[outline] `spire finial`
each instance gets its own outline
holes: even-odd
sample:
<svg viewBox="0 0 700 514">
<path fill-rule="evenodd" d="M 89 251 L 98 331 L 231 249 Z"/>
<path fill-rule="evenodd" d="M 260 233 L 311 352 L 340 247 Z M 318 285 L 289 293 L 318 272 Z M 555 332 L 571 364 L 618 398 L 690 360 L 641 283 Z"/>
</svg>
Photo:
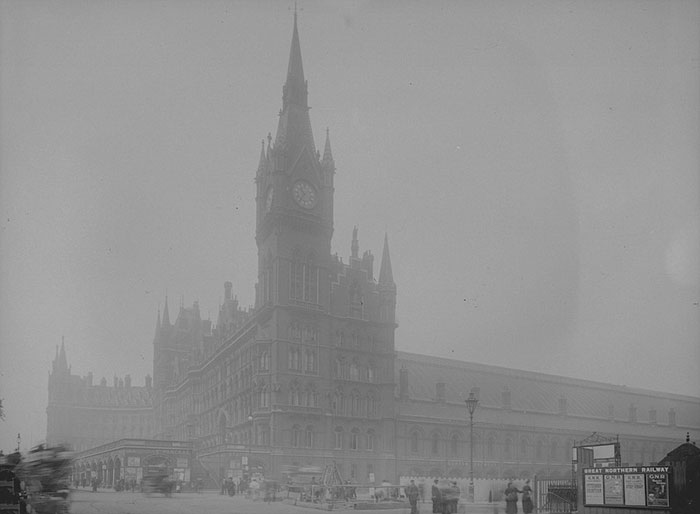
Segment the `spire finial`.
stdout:
<svg viewBox="0 0 700 514">
<path fill-rule="evenodd" d="M 352 235 L 351 252 L 351 256 L 354 258 L 358 258 L 359 251 L 358 230 L 357 226 L 354 226 Z"/>
</svg>

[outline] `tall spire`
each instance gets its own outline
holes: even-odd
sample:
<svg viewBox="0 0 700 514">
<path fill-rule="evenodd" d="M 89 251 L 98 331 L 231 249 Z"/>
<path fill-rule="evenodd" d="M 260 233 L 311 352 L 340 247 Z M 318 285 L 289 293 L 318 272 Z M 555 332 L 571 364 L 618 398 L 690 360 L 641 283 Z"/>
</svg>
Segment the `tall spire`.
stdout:
<svg viewBox="0 0 700 514">
<path fill-rule="evenodd" d="M 326 128 L 326 137 L 322 161 L 324 165 L 330 164 L 332 168 L 334 163 L 332 154 L 329 134 L 329 130 L 330 129 Z"/>
<path fill-rule="evenodd" d="M 297 23 L 297 15 L 295 10 L 293 32 L 286 81 L 283 87 L 283 106 L 280 114 L 277 133 L 275 140 L 275 148 L 280 148 L 284 150 L 289 163 L 295 162 L 302 150 L 306 148 L 311 156 L 315 156 L 316 152 L 309 115 L 307 83 L 304 75 Z"/>
<path fill-rule="evenodd" d="M 356 258 L 358 258 L 359 249 L 358 232 L 357 226 L 354 226 L 352 235 L 351 252 L 351 257 Z"/>
<path fill-rule="evenodd" d="M 163 316 L 162 326 L 170 326 L 170 322 L 168 306 L 168 298 L 166 294 Z"/>
<path fill-rule="evenodd" d="M 297 13 L 295 7 L 293 33 L 289 59 L 286 85 L 285 98 L 291 101 L 297 101 L 301 105 L 306 106 L 306 86 L 304 76 L 300 45 L 297 24 Z"/>
<path fill-rule="evenodd" d="M 65 345 L 64 336 L 62 336 L 62 341 L 60 349 L 57 353 L 54 370 L 64 371 L 68 370 L 67 358 L 65 349 Z"/>
<path fill-rule="evenodd" d="M 258 174 L 262 173 L 265 169 L 266 156 L 265 149 L 265 141 L 263 138 L 262 143 L 262 145 L 259 162 L 258 169 Z"/>
<path fill-rule="evenodd" d="M 388 235 L 389 234 L 385 233 L 384 245 L 383 250 L 381 263 L 379 277 L 378 281 L 379 285 L 395 288 L 395 284 L 393 279 L 393 275 L 391 265 L 389 250 L 388 239 Z"/>
<path fill-rule="evenodd" d="M 155 333 L 155 337 L 157 338 L 160 332 L 161 325 L 161 321 L 160 308 L 158 308 L 157 316 L 157 320 Z"/>
</svg>

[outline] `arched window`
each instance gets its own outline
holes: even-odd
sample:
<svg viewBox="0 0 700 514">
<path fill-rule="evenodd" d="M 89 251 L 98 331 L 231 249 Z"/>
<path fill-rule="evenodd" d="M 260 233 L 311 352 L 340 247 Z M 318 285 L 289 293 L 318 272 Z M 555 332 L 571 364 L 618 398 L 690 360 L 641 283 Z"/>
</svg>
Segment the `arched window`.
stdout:
<svg viewBox="0 0 700 514">
<path fill-rule="evenodd" d="M 308 426 L 306 427 L 305 436 L 305 447 L 308 448 L 313 448 L 313 428 L 312 426 Z"/>
<path fill-rule="evenodd" d="M 452 455 L 453 456 L 457 456 L 460 442 L 458 434 L 454 434 L 451 436 L 450 443 L 450 451 Z"/>
<path fill-rule="evenodd" d="M 259 362 L 259 369 L 263 371 L 269 370 L 270 364 L 270 357 L 269 352 L 265 351 L 260 355 Z"/>
<path fill-rule="evenodd" d="M 300 446 L 301 430 L 299 425 L 294 425 L 292 428 L 292 447 L 297 448 Z"/>
<path fill-rule="evenodd" d="M 553 460 L 557 460 L 558 444 L 557 440 L 555 439 L 551 441 L 550 446 L 550 459 Z"/>
<path fill-rule="evenodd" d="M 526 438 L 522 438 L 520 441 L 520 454 L 522 459 L 527 459 L 528 453 L 528 442 Z"/>
<path fill-rule="evenodd" d="M 363 302 L 362 297 L 358 283 L 353 283 L 350 288 L 349 295 L 350 293 L 350 311 L 349 315 L 353 318 L 362 319 L 363 315 Z"/>
<path fill-rule="evenodd" d="M 334 376 L 337 378 L 341 378 L 341 375 L 342 365 L 341 361 L 338 357 L 334 362 Z"/>
<path fill-rule="evenodd" d="M 359 370 L 358 365 L 356 361 L 353 361 L 350 365 L 350 379 L 354 381 L 358 381 L 359 379 Z"/>
<path fill-rule="evenodd" d="M 260 406 L 264 408 L 265 408 L 269 407 L 270 403 L 270 391 L 268 386 L 264 385 L 261 390 L 260 393 Z"/>
<path fill-rule="evenodd" d="M 342 449 L 343 447 L 343 431 L 342 427 L 336 427 L 334 432 L 335 436 L 335 442 L 334 440 L 335 445 L 335 449 Z"/>
<path fill-rule="evenodd" d="M 359 429 L 355 428 L 353 428 L 351 432 L 350 439 L 350 443 L 349 448 L 352 450 L 358 450 L 359 448 Z"/>
<path fill-rule="evenodd" d="M 316 354 L 315 350 L 307 349 L 305 353 L 305 371 L 311 373 L 316 372 Z"/>
<path fill-rule="evenodd" d="M 376 378 L 376 373 L 374 368 L 370 363 L 367 368 L 367 376 L 368 382 L 372 383 L 375 382 Z"/>
<path fill-rule="evenodd" d="M 290 298 L 316 304 L 318 300 L 318 267 L 314 265 L 313 255 L 305 262 L 301 262 L 298 251 L 295 251 L 293 258 L 290 264 Z"/>
<path fill-rule="evenodd" d="M 290 387 L 289 395 L 290 399 L 289 404 L 295 406 L 299 405 L 300 402 L 298 386 L 296 384 L 292 384 Z"/>
<path fill-rule="evenodd" d="M 376 417 L 378 409 L 378 405 L 375 394 L 370 392 L 367 398 L 368 404 L 368 417 Z"/>
<path fill-rule="evenodd" d="M 367 431 L 366 444 L 366 449 L 372 451 L 374 450 L 375 446 L 375 435 L 374 431 L 371 429 Z"/>
<path fill-rule="evenodd" d="M 435 432 L 433 432 L 431 439 L 431 453 L 434 455 L 438 455 L 439 451 L 439 433 Z"/>
<path fill-rule="evenodd" d="M 542 454 L 542 448 L 543 444 L 541 440 L 536 441 L 535 450 L 535 457 L 537 461 L 541 461 L 543 457 Z"/>
<path fill-rule="evenodd" d="M 419 433 L 415 430 L 411 432 L 410 437 L 410 451 L 413 453 L 418 453 L 418 447 Z"/>
</svg>

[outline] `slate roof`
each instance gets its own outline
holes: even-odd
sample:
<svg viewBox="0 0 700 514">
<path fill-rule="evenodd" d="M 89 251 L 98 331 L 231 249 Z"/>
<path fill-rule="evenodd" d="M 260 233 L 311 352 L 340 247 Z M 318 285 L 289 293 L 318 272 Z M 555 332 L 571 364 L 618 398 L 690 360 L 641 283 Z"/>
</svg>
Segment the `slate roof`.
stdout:
<svg viewBox="0 0 700 514">
<path fill-rule="evenodd" d="M 503 391 L 510 391 L 511 409 L 530 412 L 559 413 L 559 398 L 565 398 L 567 415 L 609 419 L 609 405 L 613 406 L 614 420 L 628 422 L 631 405 L 636 408 L 637 422 L 649 423 L 650 410 L 656 410 L 658 425 L 667 425 L 669 409 L 675 409 L 677 425 L 700 426 L 700 398 L 673 394 L 546 374 L 402 352 L 397 352 L 395 379 L 398 385 L 400 369 L 407 369 L 408 397 L 413 400 L 434 400 L 436 396 L 436 383 L 445 382 L 445 402 L 464 402 L 472 388 L 479 388 L 480 405 L 488 407 L 503 408 Z"/>
</svg>

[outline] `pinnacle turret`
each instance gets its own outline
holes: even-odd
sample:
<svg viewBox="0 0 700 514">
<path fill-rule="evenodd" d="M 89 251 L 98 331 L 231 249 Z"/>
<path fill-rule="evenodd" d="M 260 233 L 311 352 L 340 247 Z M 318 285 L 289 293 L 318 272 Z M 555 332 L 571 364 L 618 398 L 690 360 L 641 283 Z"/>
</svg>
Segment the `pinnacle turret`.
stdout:
<svg viewBox="0 0 700 514">
<path fill-rule="evenodd" d="M 261 146 L 261 150 L 258 168 L 257 170 L 258 174 L 260 174 L 264 171 L 266 167 L 265 165 L 266 161 L 265 145 L 265 141 L 263 138 Z"/>
<path fill-rule="evenodd" d="M 162 327 L 170 327 L 171 325 L 169 316 L 168 303 L 168 298 L 166 294 L 164 310 L 163 314 Z"/>
<path fill-rule="evenodd" d="M 380 269 L 378 282 L 380 286 L 383 286 L 395 289 L 396 286 L 394 282 L 389 251 L 388 238 L 388 234 L 385 233 L 384 245 L 383 250 Z"/>
<path fill-rule="evenodd" d="M 353 229 L 352 241 L 351 246 L 351 257 L 354 258 L 358 258 L 359 251 L 358 230 L 356 225 Z"/>
<path fill-rule="evenodd" d="M 326 137 L 323 156 L 322 159 L 322 163 L 325 165 L 330 165 L 331 168 L 334 168 L 334 160 L 332 154 L 330 139 L 329 134 L 329 130 L 330 129 L 326 128 Z"/>
</svg>

